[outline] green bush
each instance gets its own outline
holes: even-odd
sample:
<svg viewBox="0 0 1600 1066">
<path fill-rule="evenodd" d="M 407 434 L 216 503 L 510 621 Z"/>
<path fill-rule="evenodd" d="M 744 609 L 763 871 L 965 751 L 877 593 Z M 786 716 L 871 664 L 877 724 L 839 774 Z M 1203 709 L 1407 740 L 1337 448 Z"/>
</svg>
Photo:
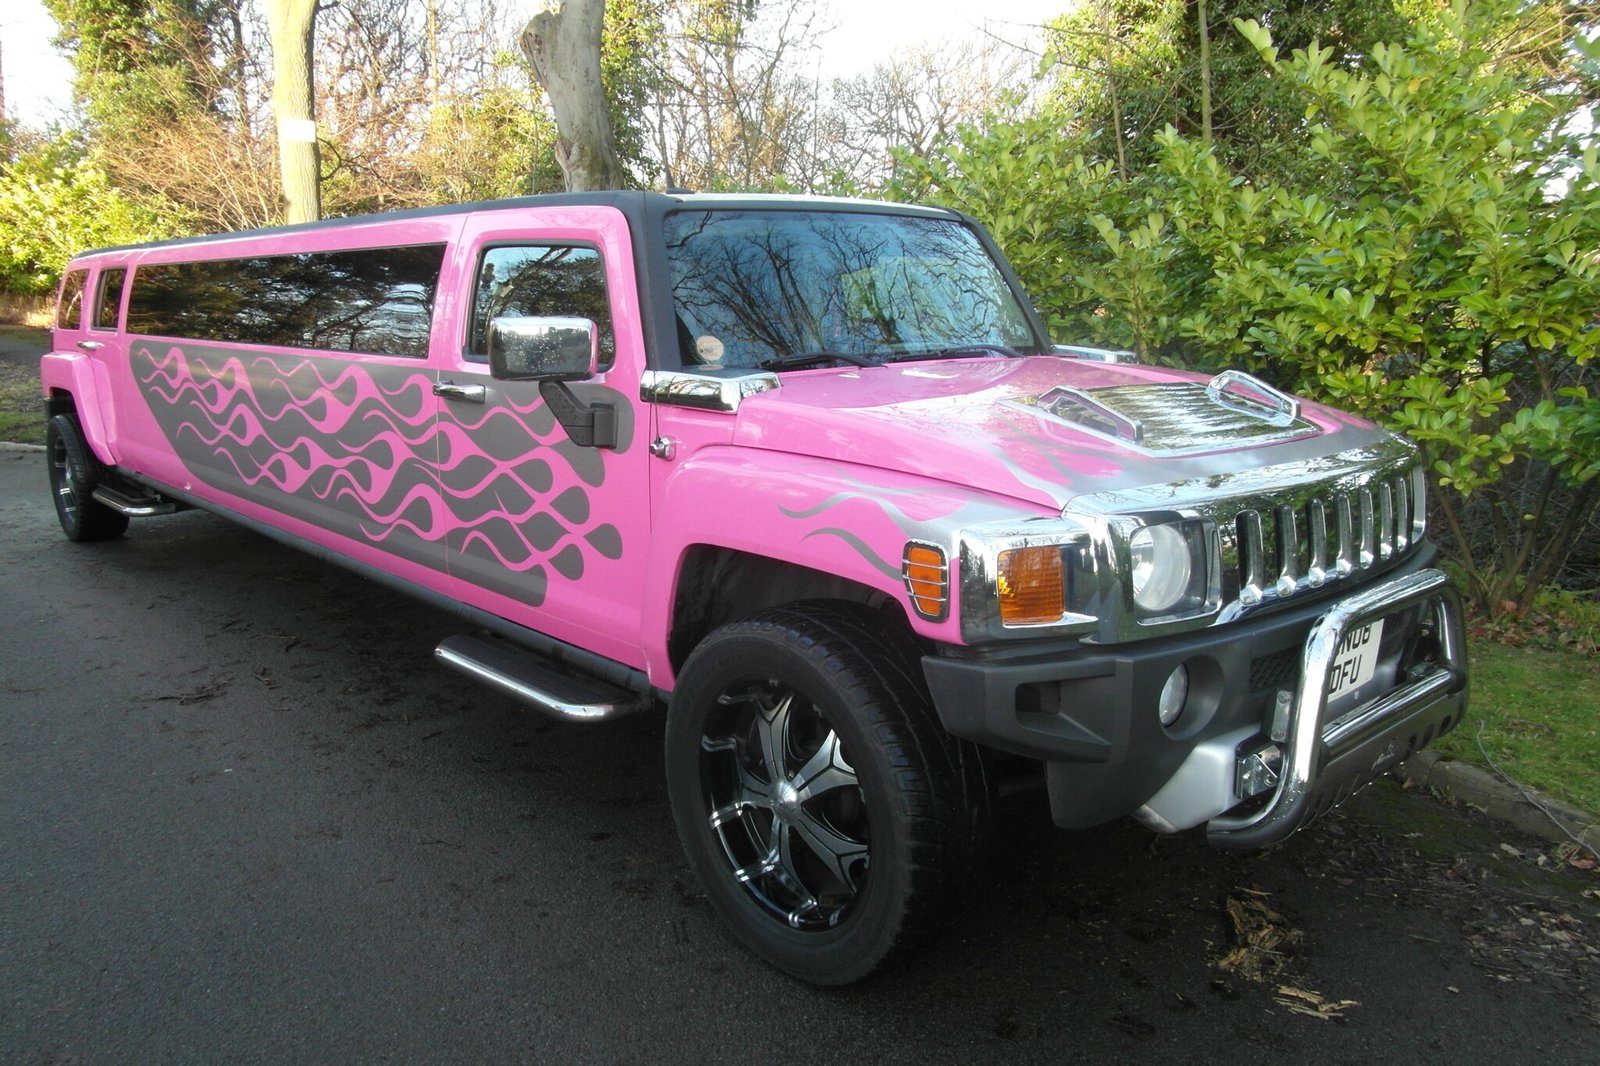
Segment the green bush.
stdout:
<svg viewBox="0 0 1600 1066">
<path fill-rule="evenodd" d="M 1506 25 L 1507 10 L 1484 5 L 1447 13 L 1403 44 L 1377 44 L 1357 70 L 1334 63 L 1316 46 L 1281 59 L 1260 25 L 1236 24 L 1262 54 L 1265 75 L 1293 88 L 1305 104 L 1300 143 L 1307 165 L 1285 168 L 1285 178 L 1252 182 L 1230 172 L 1207 146 L 1169 129 L 1158 137 L 1157 163 L 1123 181 L 1069 138 L 1037 134 L 1052 122 L 1041 116 L 1025 129 L 969 130 L 947 152 L 916 167 L 914 192 L 942 198 L 990 222 L 1061 339 L 1123 345 L 1161 361 L 1203 369 L 1242 365 L 1295 390 L 1367 415 L 1407 434 L 1421 446 L 1433 486 L 1434 509 L 1475 601 L 1487 609 L 1523 611 L 1565 564 L 1600 495 L 1600 408 L 1589 363 L 1600 338 L 1600 170 L 1594 149 L 1575 133 L 1582 97 L 1523 74 L 1489 47 Z"/>
<path fill-rule="evenodd" d="M 46 146 L 18 156 L 0 170 L 0 288 L 23 294 L 50 293 L 70 255 L 89 249 L 155 239 L 171 235 L 183 227 L 183 214 L 174 208 L 165 212 L 132 200 L 110 186 L 106 174 L 93 161 L 60 146 Z"/>
</svg>

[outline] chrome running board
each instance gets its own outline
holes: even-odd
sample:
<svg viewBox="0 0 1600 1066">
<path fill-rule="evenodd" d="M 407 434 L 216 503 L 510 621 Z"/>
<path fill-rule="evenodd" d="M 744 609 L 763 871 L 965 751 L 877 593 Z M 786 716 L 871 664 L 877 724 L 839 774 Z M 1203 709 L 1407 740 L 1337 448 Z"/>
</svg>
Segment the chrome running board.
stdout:
<svg viewBox="0 0 1600 1066">
<path fill-rule="evenodd" d="M 629 690 L 567 668 L 509 642 L 493 637 L 462 634 L 444 639 L 435 650 L 435 658 L 443 664 L 500 691 L 537 710 L 558 719 L 582 721 L 609 720 L 649 708 L 654 701 L 650 695 Z"/>
</svg>

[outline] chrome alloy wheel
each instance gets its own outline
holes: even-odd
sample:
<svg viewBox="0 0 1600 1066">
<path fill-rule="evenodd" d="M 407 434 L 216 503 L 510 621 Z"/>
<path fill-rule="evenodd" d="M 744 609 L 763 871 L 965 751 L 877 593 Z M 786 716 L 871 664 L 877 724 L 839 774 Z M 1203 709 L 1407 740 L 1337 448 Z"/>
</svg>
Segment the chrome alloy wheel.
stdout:
<svg viewBox="0 0 1600 1066">
<path fill-rule="evenodd" d="M 821 711 L 800 692 L 774 679 L 731 684 L 719 697 L 701 738 L 700 776 L 711 829 L 739 886 L 760 906 L 793 929 L 807 931 L 829 930 L 841 923 L 866 887 L 871 839 L 866 803 L 855 771 L 838 736 Z"/>
</svg>

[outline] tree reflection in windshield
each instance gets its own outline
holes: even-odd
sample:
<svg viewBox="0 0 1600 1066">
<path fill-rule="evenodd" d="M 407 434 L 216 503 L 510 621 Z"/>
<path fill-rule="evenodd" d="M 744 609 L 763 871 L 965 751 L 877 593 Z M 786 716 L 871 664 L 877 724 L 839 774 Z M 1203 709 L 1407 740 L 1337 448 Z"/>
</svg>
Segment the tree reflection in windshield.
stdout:
<svg viewBox="0 0 1600 1066">
<path fill-rule="evenodd" d="M 665 225 L 671 279 L 685 361 L 692 364 L 714 351 L 723 365 L 754 366 L 805 352 L 836 352 L 859 356 L 930 352 L 971 345 L 1001 345 L 1028 351 L 1037 349 L 1024 312 L 981 243 L 965 225 L 945 219 L 819 211 L 682 211 L 668 216 Z"/>
</svg>

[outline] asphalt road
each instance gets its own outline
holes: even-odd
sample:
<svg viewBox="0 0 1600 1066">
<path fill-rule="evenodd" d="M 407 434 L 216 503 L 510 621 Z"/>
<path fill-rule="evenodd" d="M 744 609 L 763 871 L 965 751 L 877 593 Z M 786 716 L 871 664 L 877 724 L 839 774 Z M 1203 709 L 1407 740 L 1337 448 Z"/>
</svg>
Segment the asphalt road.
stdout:
<svg viewBox="0 0 1600 1066">
<path fill-rule="evenodd" d="M 1284 846 L 1260 855 L 1212 852 L 1193 836 L 1159 840 L 1126 823 L 1086 834 L 1055 831 L 1029 802 L 1010 809 L 976 908 L 910 965 L 848 990 L 814 991 L 763 967 L 723 936 L 681 858 L 666 806 L 655 717 L 597 726 L 547 723 L 431 664 L 432 645 L 458 628 L 449 618 L 198 512 L 144 522 L 112 545 L 73 546 L 56 530 L 39 453 L 0 452 L 0 1062 L 22 1064 L 210 1062 L 1220 1062 L 1593 1062 L 1600 1037 L 1600 880 L 1592 873 L 1535 865 L 1536 847 L 1496 826 L 1397 788 L 1376 789 Z"/>
<path fill-rule="evenodd" d="M 48 347 L 49 341 L 48 330 L 33 331 L 28 337 L 13 337 L 0 333 L 0 362 L 11 363 L 21 367 L 37 370 L 40 357 Z"/>
</svg>

